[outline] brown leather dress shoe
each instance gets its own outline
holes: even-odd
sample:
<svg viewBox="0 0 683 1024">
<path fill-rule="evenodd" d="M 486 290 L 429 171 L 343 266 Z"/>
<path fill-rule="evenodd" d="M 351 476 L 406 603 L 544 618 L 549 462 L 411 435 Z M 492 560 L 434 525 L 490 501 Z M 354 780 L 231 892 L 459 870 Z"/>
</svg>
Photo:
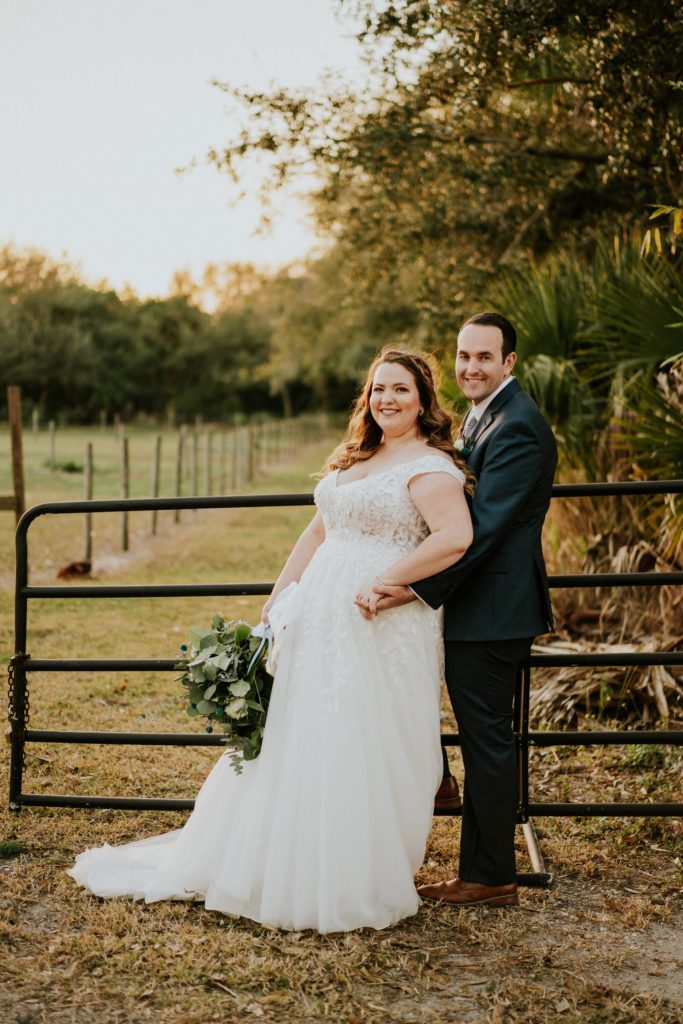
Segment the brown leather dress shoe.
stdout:
<svg viewBox="0 0 683 1024">
<path fill-rule="evenodd" d="M 453 776 L 446 776 L 442 781 L 437 791 L 435 798 L 434 807 L 435 811 L 442 810 L 454 810 L 460 808 L 462 803 L 457 781 Z"/>
<path fill-rule="evenodd" d="M 423 899 L 446 902 L 461 906 L 476 906 L 480 905 L 507 906 L 517 904 L 517 882 L 500 886 L 491 886 L 479 883 L 469 882 L 456 878 L 447 881 L 419 886 L 416 891 Z"/>
</svg>

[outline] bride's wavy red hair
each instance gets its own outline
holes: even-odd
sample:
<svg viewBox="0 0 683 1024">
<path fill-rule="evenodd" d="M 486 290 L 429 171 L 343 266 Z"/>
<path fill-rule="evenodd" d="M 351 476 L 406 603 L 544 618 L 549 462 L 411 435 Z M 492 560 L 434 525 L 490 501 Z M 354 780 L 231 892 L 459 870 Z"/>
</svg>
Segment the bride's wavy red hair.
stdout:
<svg viewBox="0 0 683 1024">
<path fill-rule="evenodd" d="M 378 449 L 382 441 L 383 433 L 371 414 L 370 401 L 375 373 L 380 365 L 387 363 L 399 364 L 407 370 L 415 380 L 422 409 L 417 421 L 421 436 L 425 439 L 428 445 L 447 454 L 466 476 L 466 491 L 471 495 L 474 491 L 474 477 L 464 461 L 454 448 L 452 435 L 453 429 L 452 417 L 440 404 L 437 397 L 436 371 L 428 354 L 408 352 L 388 345 L 378 355 L 369 368 L 366 380 L 353 408 L 345 436 L 326 462 L 324 473 L 336 470 L 345 470 L 357 462 L 370 458 Z"/>
</svg>

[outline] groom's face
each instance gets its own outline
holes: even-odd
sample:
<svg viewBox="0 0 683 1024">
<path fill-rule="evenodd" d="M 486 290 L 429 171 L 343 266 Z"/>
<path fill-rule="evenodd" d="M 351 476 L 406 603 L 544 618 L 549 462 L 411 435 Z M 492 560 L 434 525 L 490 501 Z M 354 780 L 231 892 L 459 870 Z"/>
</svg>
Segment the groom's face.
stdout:
<svg viewBox="0 0 683 1024">
<path fill-rule="evenodd" d="M 494 325 L 469 324 L 462 329 L 458 337 L 456 361 L 456 374 L 458 382 L 465 396 L 476 405 L 494 392 L 511 373 L 517 357 L 514 352 L 503 358 L 503 339 L 501 330 Z"/>
</svg>

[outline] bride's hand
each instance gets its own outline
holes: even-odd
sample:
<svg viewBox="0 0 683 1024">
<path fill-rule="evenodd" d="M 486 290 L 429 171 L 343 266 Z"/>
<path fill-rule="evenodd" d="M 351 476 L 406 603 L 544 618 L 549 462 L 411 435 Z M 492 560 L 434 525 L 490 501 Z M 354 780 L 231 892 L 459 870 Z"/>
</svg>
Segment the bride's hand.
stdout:
<svg viewBox="0 0 683 1024">
<path fill-rule="evenodd" d="M 377 604 L 380 596 L 374 591 L 373 586 L 369 586 L 359 591 L 356 596 L 354 602 L 360 610 L 363 617 L 367 620 L 373 619 L 377 613 Z M 375 580 L 375 584 L 379 582 L 379 580 Z"/>
<path fill-rule="evenodd" d="M 370 621 L 376 616 L 376 608 L 372 608 L 370 598 L 368 594 L 359 592 L 355 597 L 354 602 L 364 619 Z"/>
</svg>

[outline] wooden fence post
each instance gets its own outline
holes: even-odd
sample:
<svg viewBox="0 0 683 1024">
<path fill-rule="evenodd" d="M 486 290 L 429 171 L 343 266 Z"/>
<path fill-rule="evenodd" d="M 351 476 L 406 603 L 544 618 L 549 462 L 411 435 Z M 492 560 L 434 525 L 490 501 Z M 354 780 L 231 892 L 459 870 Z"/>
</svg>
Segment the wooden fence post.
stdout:
<svg viewBox="0 0 683 1024">
<path fill-rule="evenodd" d="M 129 469 L 129 444 L 128 439 L 122 431 L 121 444 L 121 475 L 120 484 L 121 498 L 126 499 L 129 497 L 129 484 L 130 480 Z M 122 551 L 129 551 L 129 535 L 128 512 L 124 511 L 122 515 Z"/>
<path fill-rule="evenodd" d="M 175 496 L 178 497 L 182 496 L 183 466 L 183 455 L 185 435 L 185 429 L 182 425 L 178 434 L 175 471 Z M 180 509 L 174 509 L 174 522 L 178 523 L 180 520 Z"/>
<path fill-rule="evenodd" d="M 251 482 L 254 478 L 255 448 L 255 428 L 253 425 L 249 425 L 246 429 L 247 455 L 247 459 L 246 478 L 247 482 Z"/>
<path fill-rule="evenodd" d="M 225 495 L 227 483 L 226 478 L 226 457 L 227 453 L 226 448 L 226 433 L 224 429 L 221 429 L 220 438 L 219 476 L 219 491 L 221 495 Z"/>
<path fill-rule="evenodd" d="M 204 492 L 206 496 L 211 496 L 213 489 L 213 430 L 207 430 L 205 437 L 205 473 Z"/>
<path fill-rule="evenodd" d="M 234 493 L 239 490 L 241 474 L 242 459 L 241 442 L 241 429 L 235 424 L 232 437 L 233 445 L 232 453 L 233 455 L 232 464 L 232 489 Z"/>
<path fill-rule="evenodd" d="M 37 407 L 32 410 L 32 433 L 35 437 L 37 435 L 39 428 L 39 411 Z"/>
<path fill-rule="evenodd" d="M 199 456 L 199 438 L 196 424 L 192 431 L 192 445 L 191 449 L 192 453 L 191 478 L 191 492 L 193 496 L 198 496 L 199 490 L 199 472 L 198 468 Z"/>
<path fill-rule="evenodd" d="M 162 439 L 161 435 L 157 435 L 155 439 L 152 474 L 152 495 L 155 499 L 159 496 L 160 482 L 161 459 Z M 154 509 L 152 512 L 151 523 L 151 534 L 156 536 L 157 526 L 158 510 Z"/>
<path fill-rule="evenodd" d="M 18 386 L 8 386 L 7 391 L 9 424 L 11 437 L 12 467 L 14 494 L 14 501 L 15 519 L 17 523 L 25 511 L 25 495 L 23 465 L 22 434 L 21 391 Z"/>
<path fill-rule="evenodd" d="M 259 444 L 261 449 L 259 462 L 261 469 L 265 472 L 271 461 L 270 446 L 270 424 L 264 415 L 261 421 L 259 430 L 260 436 Z"/>
<path fill-rule="evenodd" d="M 48 425 L 49 433 L 49 451 L 50 449 L 49 463 L 50 469 L 54 471 L 56 467 L 56 450 L 55 427 L 55 420 L 50 420 Z"/>
<path fill-rule="evenodd" d="M 92 500 L 93 496 L 93 445 L 91 441 L 86 443 L 84 474 L 84 496 L 85 500 Z M 92 561 L 92 513 L 86 512 L 84 516 L 84 552 L 83 556 L 85 561 Z"/>
<path fill-rule="evenodd" d="M 283 441 L 283 433 L 284 421 L 280 420 L 275 423 L 275 440 L 274 438 L 276 456 L 276 460 L 278 464 L 282 461 L 284 448 Z"/>
<path fill-rule="evenodd" d="M 260 414 L 255 424 L 252 428 L 253 458 L 253 471 L 255 476 L 260 474 L 264 467 L 265 446 L 264 431 L 265 424 Z"/>
</svg>

